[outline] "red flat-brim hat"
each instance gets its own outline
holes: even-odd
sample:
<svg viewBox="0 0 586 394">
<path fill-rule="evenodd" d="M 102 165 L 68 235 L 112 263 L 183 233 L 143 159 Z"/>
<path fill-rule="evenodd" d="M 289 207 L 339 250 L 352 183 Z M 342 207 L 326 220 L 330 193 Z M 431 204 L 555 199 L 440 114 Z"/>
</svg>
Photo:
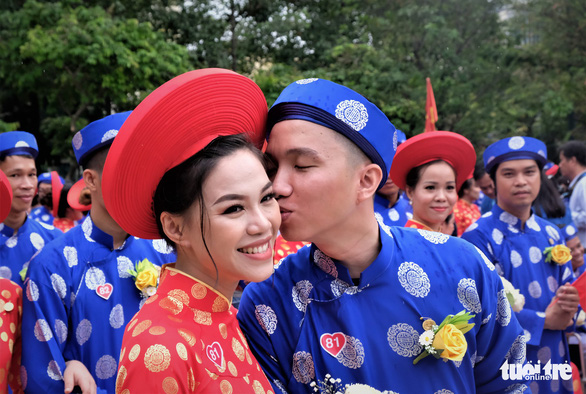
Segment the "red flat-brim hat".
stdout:
<svg viewBox="0 0 586 394">
<path fill-rule="evenodd" d="M 459 134 L 447 131 L 432 131 L 416 135 L 408 139 L 398 147 L 391 167 L 390 176 L 394 183 L 401 189 L 405 190 L 406 186 L 406 176 L 411 169 L 436 160 L 444 160 L 456 170 L 456 182 L 458 190 L 467 178 L 468 180 L 472 175 L 476 160 L 476 153 L 470 141 L 463 136 Z"/>
<path fill-rule="evenodd" d="M 87 205 L 84 205 L 79 202 L 79 198 L 82 191 L 86 187 L 84 179 L 82 178 L 75 183 L 70 189 L 67 195 L 67 200 L 69 205 L 74 209 L 80 211 L 87 211 L 91 209 L 91 204 Z"/>
<path fill-rule="evenodd" d="M 53 217 L 57 217 L 60 198 L 61 192 L 63 188 L 63 184 L 61 182 L 59 175 L 56 171 L 51 171 L 52 201 L 53 205 L 52 212 Z"/>
<path fill-rule="evenodd" d="M 4 172 L 0 170 L 0 223 L 4 222 L 10 212 L 11 208 L 13 194 L 12 193 L 12 188 L 10 183 Z"/>
<path fill-rule="evenodd" d="M 178 165 L 195 154 L 218 136 L 245 133 L 256 146 L 261 148 L 264 140 L 267 111 L 266 100 L 260 88 L 250 79 L 232 71 L 223 69 L 203 69 L 185 73 L 165 83 L 144 99 L 130 115 L 120 129 L 108 153 L 102 176 L 102 193 L 107 210 L 114 220 L 129 234 L 146 239 L 160 238 L 152 208 L 154 192 L 165 172 Z"/>
</svg>

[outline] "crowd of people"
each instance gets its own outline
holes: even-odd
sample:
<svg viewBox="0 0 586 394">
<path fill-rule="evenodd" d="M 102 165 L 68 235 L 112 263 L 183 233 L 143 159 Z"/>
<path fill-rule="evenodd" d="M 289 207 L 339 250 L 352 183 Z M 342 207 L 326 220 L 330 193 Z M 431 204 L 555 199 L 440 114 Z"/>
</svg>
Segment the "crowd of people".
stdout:
<svg viewBox="0 0 586 394">
<path fill-rule="evenodd" d="M 586 332 L 576 279 L 582 274 L 586 226 L 586 143 L 569 141 L 550 154 L 542 141 L 524 135 L 497 140 L 477 159 L 477 150 L 464 136 L 448 131 L 430 131 L 407 138 L 376 105 L 347 87 L 317 77 L 295 81 L 284 89 L 269 110 L 261 90 L 251 79 L 224 69 L 202 69 L 179 75 L 153 91 L 132 111 L 112 114 L 89 124 L 72 137 L 72 147 L 84 177 L 73 184 L 54 171 L 37 175 L 38 145 L 32 133 L 14 130 L 0 135 L 0 392 L 55 393 L 189 393 L 385 392 L 390 393 L 581 393 L 580 373 L 571 373 L 567 332 Z"/>
</svg>

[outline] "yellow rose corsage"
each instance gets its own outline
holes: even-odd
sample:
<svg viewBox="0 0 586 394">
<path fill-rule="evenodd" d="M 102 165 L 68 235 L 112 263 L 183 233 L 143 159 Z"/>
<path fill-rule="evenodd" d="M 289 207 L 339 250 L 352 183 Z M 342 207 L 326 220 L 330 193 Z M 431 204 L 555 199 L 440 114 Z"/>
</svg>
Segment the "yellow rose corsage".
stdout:
<svg viewBox="0 0 586 394">
<path fill-rule="evenodd" d="M 145 259 L 135 264 L 135 269 L 128 270 L 128 273 L 133 276 L 135 282 L 135 286 L 141 291 L 144 296 L 149 297 L 155 295 L 161 268 L 153 264 L 147 259 Z"/>
<path fill-rule="evenodd" d="M 572 256 L 571 255 L 571 250 L 567 246 L 563 245 L 557 245 L 552 247 L 548 247 L 544 249 L 543 254 L 546 256 L 544 261 L 549 263 L 553 261 L 554 262 L 559 265 L 563 265 L 571 260 Z"/>
<path fill-rule="evenodd" d="M 442 358 L 445 360 L 462 361 L 463 357 L 467 350 L 467 342 L 464 336 L 476 323 L 469 323 L 469 319 L 476 317 L 463 310 L 455 315 L 448 315 L 438 327 L 432 319 L 426 319 L 423 323 L 424 332 L 419 336 L 419 343 L 425 348 L 412 363 L 416 364 L 422 359 L 426 357 L 430 354 L 437 358 Z"/>
</svg>

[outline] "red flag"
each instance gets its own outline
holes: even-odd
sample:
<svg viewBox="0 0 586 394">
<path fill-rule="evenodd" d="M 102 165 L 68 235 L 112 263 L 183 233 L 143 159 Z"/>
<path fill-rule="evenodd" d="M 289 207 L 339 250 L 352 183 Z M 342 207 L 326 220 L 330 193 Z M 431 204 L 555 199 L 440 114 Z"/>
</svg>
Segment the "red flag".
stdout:
<svg viewBox="0 0 586 394">
<path fill-rule="evenodd" d="M 582 309 L 586 310 L 586 272 L 583 272 L 571 285 L 577 288 L 579 294 L 580 300 L 580 304 L 582 307 Z"/>
<path fill-rule="evenodd" d="M 438 119 L 437 109 L 430 78 L 426 78 L 427 91 L 426 108 L 425 106 L 426 112 L 426 116 L 425 127 L 424 132 L 432 131 L 436 130 L 435 124 Z"/>
</svg>

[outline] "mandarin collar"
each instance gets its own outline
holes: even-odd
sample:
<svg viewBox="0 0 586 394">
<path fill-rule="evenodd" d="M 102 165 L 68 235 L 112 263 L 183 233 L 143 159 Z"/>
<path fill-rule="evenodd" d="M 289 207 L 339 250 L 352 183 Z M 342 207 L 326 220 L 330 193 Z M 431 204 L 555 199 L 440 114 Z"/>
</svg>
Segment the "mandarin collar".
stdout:
<svg viewBox="0 0 586 394">
<path fill-rule="evenodd" d="M 0 223 L 0 234 L 1 234 L 6 237 L 9 238 L 16 234 L 15 233 L 17 231 L 3 223 Z M 28 213 L 23 224 L 18 230 L 18 232 L 22 232 L 25 231 L 28 226 L 29 218 Z M 34 219 L 29 219 L 32 220 Z"/>
<path fill-rule="evenodd" d="M 96 242 L 106 247 L 111 250 L 115 250 L 113 237 L 100 229 L 91 219 L 91 214 L 88 214 L 84 221 L 81 223 L 82 230 L 87 240 L 91 242 Z M 122 250 L 134 238 L 129 235 L 125 241 L 117 250 Z"/>
<path fill-rule="evenodd" d="M 381 242 L 381 249 L 375 260 L 361 273 L 359 285 L 355 286 L 349 273 L 348 269 L 337 260 L 331 258 L 324 253 L 313 243 L 310 250 L 312 262 L 315 265 L 322 271 L 338 280 L 344 281 L 350 287 L 356 287 L 359 291 L 369 286 L 373 281 L 384 273 L 389 267 L 395 250 L 393 238 L 389 226 L 379 223 L 379 238 Z"/>
<path fill-rule="evenodd" d="M 535 216 L 532 208 L 531 215 L 525 223 L 524 229 L 521 227 L 522 221 L 517 217 L 505 211 L 500 207 L 496 203 L 492 209 L 491 213 L 497 220 L 500 226 L 512 233 L 525 233 L 529 231 L 533 231 L 536 232 L 540 231 L 540 228 L 536 221 Z"/>
<path fill-rule="evenodd" d="M 195 305 L 196 302 L 205 304 L 210 306 L 209 310 L 213 313 L 225 313 L 230 310 L 233 303 L 222 294 L 215 289 L 204 282 L 182 271 L 175 268 L 175 263 L 163 264 L 161 271 L 161 278 L 158 290 L 164 296 L 166 293 L 175 289 L 191 289 L 187 294 L 190 299 L 189 305 Z M 167 286 L 167 279 L 173 276 L 173 280 Z"/>
</svg>

